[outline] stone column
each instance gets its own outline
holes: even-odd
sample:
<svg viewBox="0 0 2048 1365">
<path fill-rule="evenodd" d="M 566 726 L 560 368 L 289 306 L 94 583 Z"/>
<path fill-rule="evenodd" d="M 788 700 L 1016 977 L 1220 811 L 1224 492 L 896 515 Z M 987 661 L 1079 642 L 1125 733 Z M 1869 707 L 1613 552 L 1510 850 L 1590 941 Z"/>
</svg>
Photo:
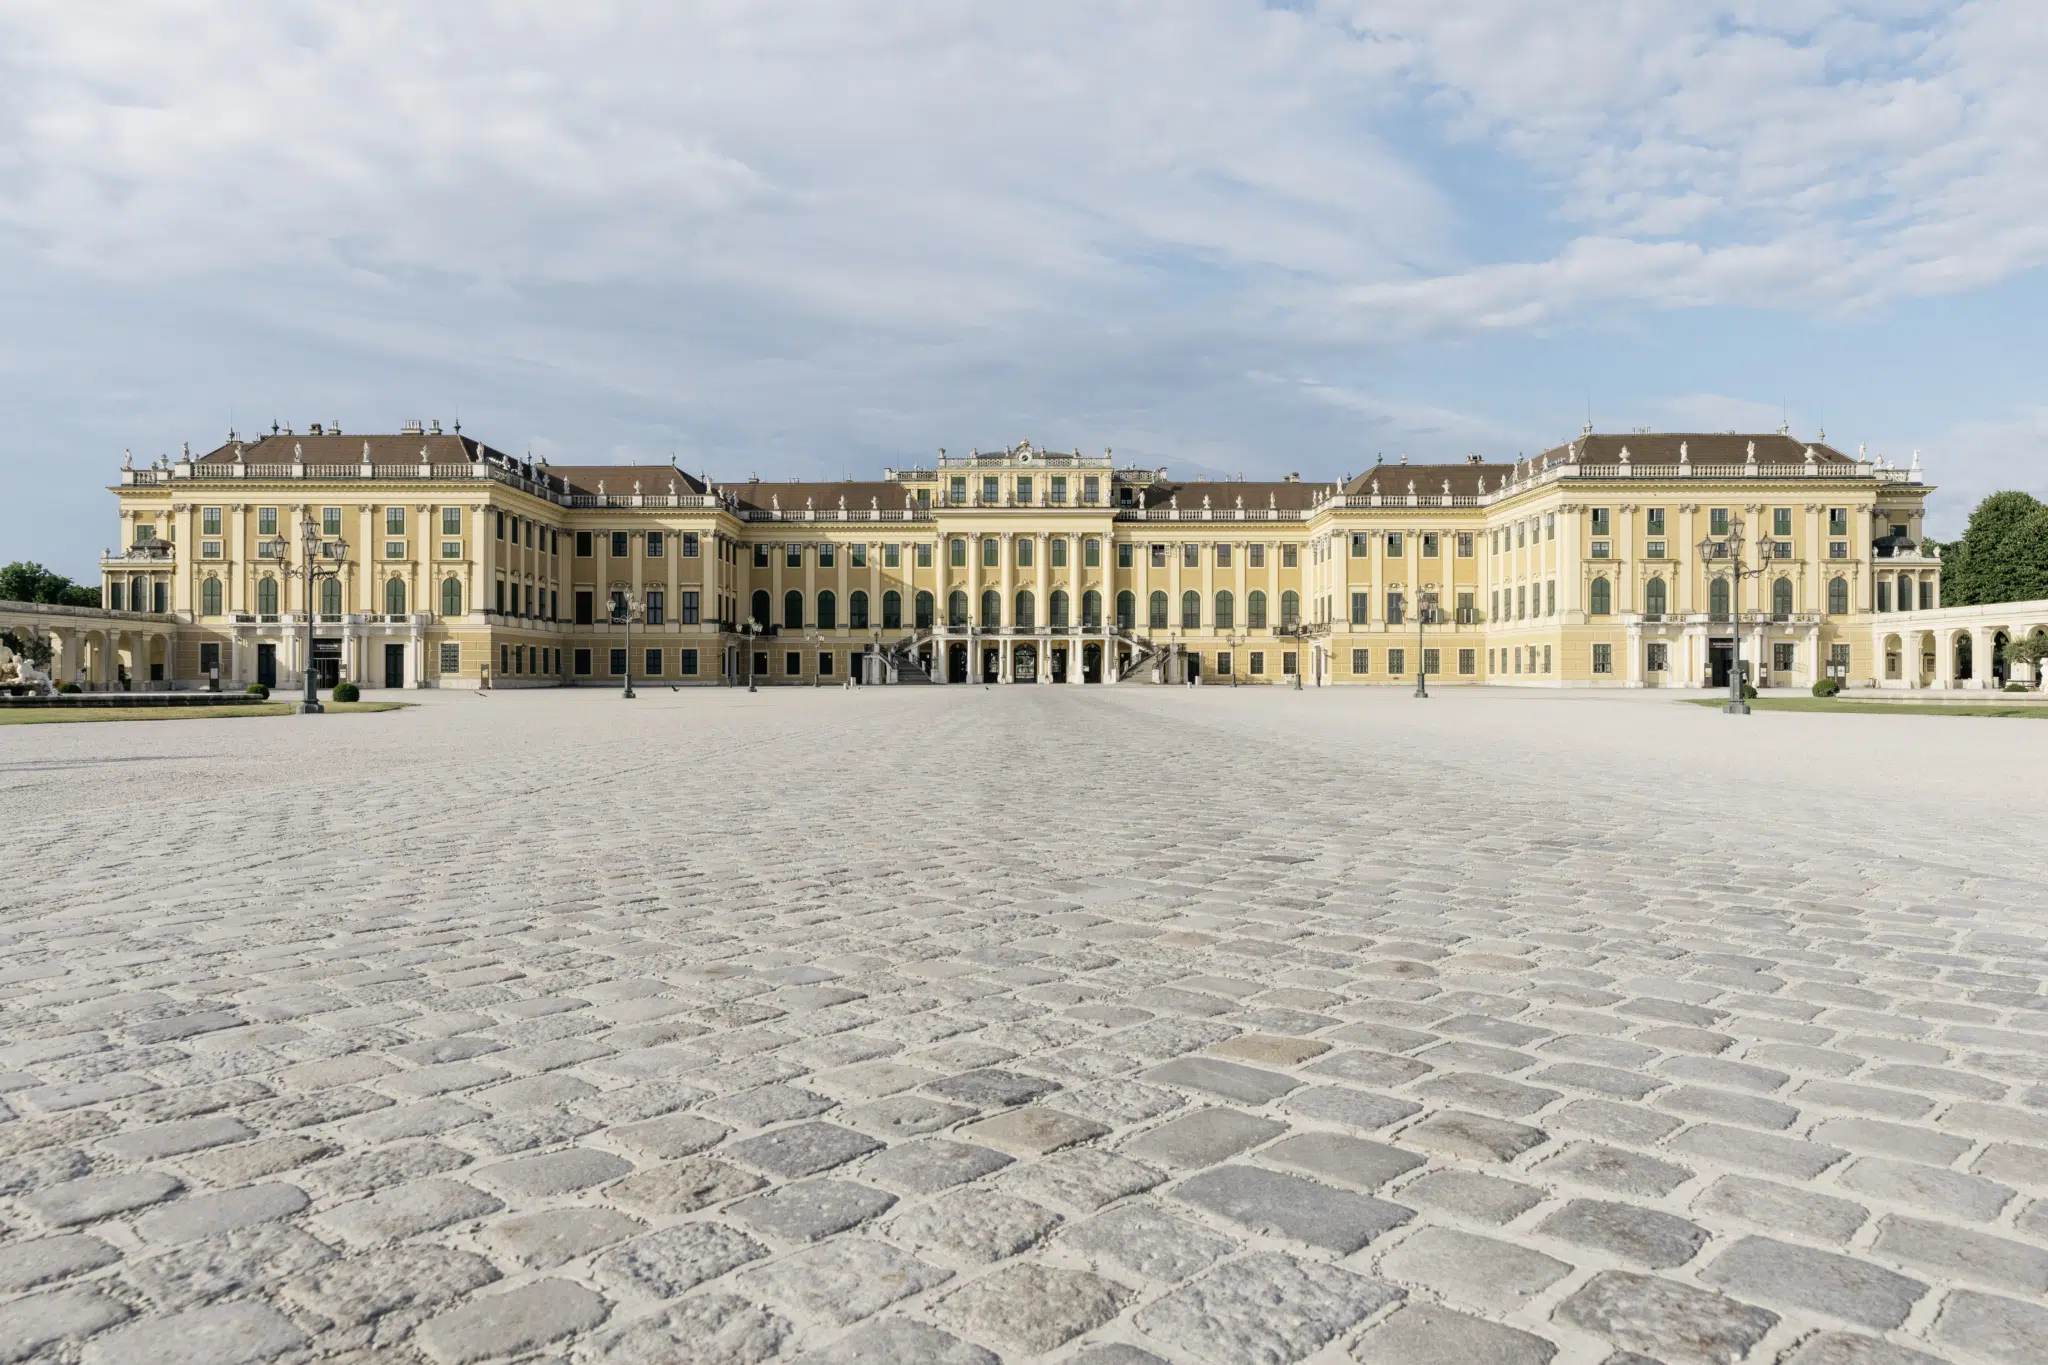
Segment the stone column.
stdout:
<svg viewBox="0 0 2048 1365">
<path fill-rule="evenodd" d="M 484 614 L 492 609 L 492 585 L 495 574 L 495 523 L 493 510 L 485 503 L 474 508 L 472 519 L 472 542 L 469 558 L 472 571 L 468 606 L 472 620 L 482 620 Z"/>
<path fill-rule="evenodd" d="M 1697 542 L 1694 532 L 1696 504 L 1687 503 L 1679 506 L 1679 538 L 1673 549 L 1677 552 L 1673 575 L 1674 583 L 1674 610 L 1683 615 L 1702 609 L 1695 605 L 1695 585 L 1702 571 L 1696 548 Z"/>
<path fill-rule="evenodd" d="M 1994 690 L 1998 687 L 1993 668 L 1993 658 L 1995 627 L 1972 627 L 1972 688 L 1980 690 Z"/>
</svg>

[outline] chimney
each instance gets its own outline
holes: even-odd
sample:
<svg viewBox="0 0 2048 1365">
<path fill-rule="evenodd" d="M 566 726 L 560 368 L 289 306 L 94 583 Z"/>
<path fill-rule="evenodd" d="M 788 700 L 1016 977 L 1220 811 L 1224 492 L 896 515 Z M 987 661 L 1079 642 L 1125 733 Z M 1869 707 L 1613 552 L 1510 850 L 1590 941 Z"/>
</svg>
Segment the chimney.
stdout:
<svg viewBox="0 0 2048 1365">
<path fill-rule="evenodd" d="M 441 427 L 437 418 L 429 422 L 428 434 L 433 435 L 441 435 Z"/>
<path fill-rule="evenodd" d="M 311 424 L 309 428 L 309 433 L 315 435 L 319 435 L 323 434 L 323 428 L 322 424 L 316 422 Z"/>
<path fill-rule="evenodd" d="M 1484 463 L 1483 457 L 1476 454 L 1468 454 L 1464 462 L 1470 466 L 1480 465 Z"/>
</svg>

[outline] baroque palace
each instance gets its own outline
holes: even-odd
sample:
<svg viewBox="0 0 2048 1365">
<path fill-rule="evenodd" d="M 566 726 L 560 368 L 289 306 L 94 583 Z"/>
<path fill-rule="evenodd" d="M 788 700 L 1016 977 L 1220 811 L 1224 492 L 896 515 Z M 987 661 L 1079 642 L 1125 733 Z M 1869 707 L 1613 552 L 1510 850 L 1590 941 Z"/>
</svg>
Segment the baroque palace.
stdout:
<svg viewBox="0 0 2048 1365">
<path fill-rule="evenodd" d="M 1872 621 L 1938 605 L 1938 562 L 1918 552 L 1925 485 L 1920 470 L 1859 458 L 1785 434 L 1593 434 L 1515 463 L 1381 464 L 1341 480 L 1179 481 L 1164 470 L 1018 445 L 853 482 L 718 482 L 668 466 L 564 466 L 513 458 L 455 430 L 414 423 L 391 435 L 277 431 L 120 473 L 120 548 L 102 559 L 104 612 L 50 620 L 56 678 L 106 685 L 291 685 L 304 670 L 381 687 L 650 683 L 767 684 L 901 681 L 1108 684 L 1122 681 L 1310 684 L 1415 682 L 1559 686 L 1724 686 L 1735 649 L 1761 686 L 1900 677 Z"/>
</svg>

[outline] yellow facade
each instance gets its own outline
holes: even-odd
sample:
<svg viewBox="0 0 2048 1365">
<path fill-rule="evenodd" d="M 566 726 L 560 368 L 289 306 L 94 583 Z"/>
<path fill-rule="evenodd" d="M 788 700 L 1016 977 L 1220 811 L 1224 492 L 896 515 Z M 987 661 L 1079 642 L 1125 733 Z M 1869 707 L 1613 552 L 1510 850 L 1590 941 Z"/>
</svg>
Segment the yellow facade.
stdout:
<svg viewBox="0 0 2048 1365">
<path fill-rule="evenodd" d="M 1917 553 L 1926 485 L 1918 475 L 1784 436 L 1591 434 L 1525 462 L 1387 466 L 1322 482 L 1183 481 L 1095 457 L 1016 447 L 853 482 L 721 484 L 665 466 L 551 466 L 518 461 L 458 433 L 412 427 L 392 436 L 275 433 L 123 474 L 117 492 L 122 545 L 102 562 L 104 601 L 164 627 L 133 661 L 187 685 L 217 667 L 224 685 L 298 678 L 310 629 L 316 669 L 374 686 L 618 684 L 622 667 L 652 682 L 802 684 L 892 680 L 1052 682 L 1408 683 L 1422 666 L 1441 684 L 1692 686 L 1725 677 L 1730 640 L 1766 685 L 1805 685 L 1833 666 L 1850 682 L 1872 677 L 1869 621 L 1886 611 L 1938 604 L 1938 563 Z M 316 565 L 338 571 L 307 592 L 303 527 L 312 518 Z M 1733 584 L 1725 549 L 1740 526 L 1745 577 Z M 72 664 L 92 682 L 104 682 L 88 648 Z M 615 600 L 628 605 L 631 625 L 610 622 Z"/>
</svg>

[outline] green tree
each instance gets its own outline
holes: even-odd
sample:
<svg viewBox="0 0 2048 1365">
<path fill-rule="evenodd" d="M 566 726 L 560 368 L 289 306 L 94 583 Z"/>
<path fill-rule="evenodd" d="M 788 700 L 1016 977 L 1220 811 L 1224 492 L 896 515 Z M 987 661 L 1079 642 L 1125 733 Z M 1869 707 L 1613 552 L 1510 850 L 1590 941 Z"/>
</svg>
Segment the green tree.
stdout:
<svg viewBox="0 0 2048 1365">
<path fill-rule="evenodd" d="M 68 577 L 54 572 L 38 563 L 18 561 L 0 567 L 0 600 L 86 606 L 97 606 L 101 603 L 99 590 L 74 584 Z"/>
<path fill-rule="evenodd" d="M 1985 498 L 1972 513 L 1962 539 L 1942 547 L 1942 600 L 1945 606 L 2035 600 L 2048 596 L 2048 506 L 2023 491 L 2002 491 Z"/>
</svg>

